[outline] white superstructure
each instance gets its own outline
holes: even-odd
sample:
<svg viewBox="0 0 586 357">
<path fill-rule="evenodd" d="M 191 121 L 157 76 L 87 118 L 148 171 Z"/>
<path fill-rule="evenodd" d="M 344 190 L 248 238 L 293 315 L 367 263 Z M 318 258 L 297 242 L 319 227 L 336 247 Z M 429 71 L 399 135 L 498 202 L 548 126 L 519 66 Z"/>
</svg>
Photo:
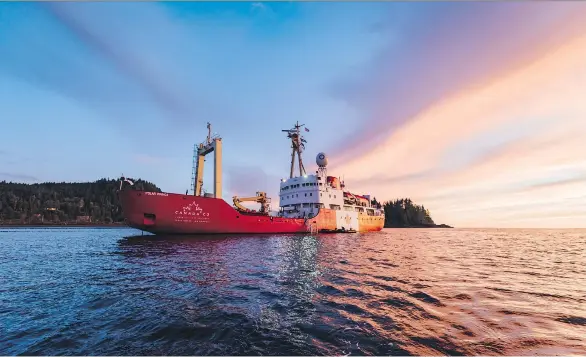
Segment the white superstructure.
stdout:
<svg viewBox="0 0 586 357">
<path fill-rule="evenodd" d="M 327 175 L 327 156 L 323 153 L 319 153 L 316 158 L 316 162 L 319 167 L 315 174 L 307 175 L 307 174 L 282 180 L 280 184 L 280 215 L 285 217 L 294 218 L 310 218 L 315 216 L 319 213 L 320 209 L 328 209 L 337 211 L 354 212 L 346 216 L 353 220 L 357 219 L 359 213 L 363 213 L 369 216 L 379 216 L 383 214 L 379 206 L 375 207 L 373 206 L 369 196 L 356 196 L 344 190 L 344 184 L 339 178 Z"/>
</svg>

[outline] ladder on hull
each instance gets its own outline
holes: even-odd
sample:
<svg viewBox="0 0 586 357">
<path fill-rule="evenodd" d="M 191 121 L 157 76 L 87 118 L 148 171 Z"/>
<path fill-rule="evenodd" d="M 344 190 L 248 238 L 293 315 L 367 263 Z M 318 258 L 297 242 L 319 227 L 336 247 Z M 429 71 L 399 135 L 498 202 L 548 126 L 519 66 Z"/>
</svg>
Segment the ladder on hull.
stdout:
<svg viewBox="0 0 586 357">
<path fill-rule="evenodd" d="M 311 224 L 309 226 L 309 233 L 312 234 L 316 234 L 318 233 L 318 229 L 317 225 Z"/>
</svg>

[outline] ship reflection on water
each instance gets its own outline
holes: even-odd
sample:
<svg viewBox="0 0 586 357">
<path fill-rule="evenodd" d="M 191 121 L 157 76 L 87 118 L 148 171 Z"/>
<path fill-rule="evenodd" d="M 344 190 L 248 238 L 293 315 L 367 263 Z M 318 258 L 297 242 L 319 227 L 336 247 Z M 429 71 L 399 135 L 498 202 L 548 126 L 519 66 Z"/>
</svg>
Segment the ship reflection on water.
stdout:
<svg viewBox="0 0 586 357">
<path fill-rule="evenodd" d="M 245 327 L 247 323 L 263 336 L 290 343 L 286 353 L 365 354 L 446 354 L 555 353 L 577 353 L 586 349 L 580 330 L 586 323 L 585 297 L 586 285 L 584 277 L 575 273 L 565 276 L 566 282 L 580 280 L 573 290 L 562 286 L 545 271 L 549 258 L 539 249 L 531 261 L 521 252 L 531 252 L 538 242 L 547 242 L 547 238 L 513 232 L 520 241 L 498 232 L 474 232 L 479 237 L 470 245 L 459 231 L 396 230 L 377 234 L 271 236 L 143 237 L 120 243 L 131 256 L 134 250 L 145 252 L 144 242 L 163 254 L 167 254 L 167 258 L 152 256 L 154 260 L 164 259 L 178 270 L 184 264 L 189 272 L 184 279 L 200 289 L 195 304 L 206 302 L 209 309 L 240 314 Z M 265 340 L 265 353 L 281 354 L 282 350 Z M 254 341 L 242 353 L 252 353 Z M 568 314 L 571 305 L 578 309 Z M 560 288 L 566 291 L 566 295 L 558 293 Z M 497 246 L 499 239 L 508 241 Z"/>
<path fill-rule="evenodd" d="M 583 247 L 586 243 L 586 231 L 494 230 L 389 230 L 368 234 L 232 236 L 126 236 L 129 230 L 85 230 L 0 232 L 2 246 L 0 253 L 3 293 L 0 316 L 6 327 L 0 338 L 0 354 L 139 355 L 413 355 L 462 354 L 471 355 L 523 355 L 586 354 L 586 272 Z"/>
</svg>

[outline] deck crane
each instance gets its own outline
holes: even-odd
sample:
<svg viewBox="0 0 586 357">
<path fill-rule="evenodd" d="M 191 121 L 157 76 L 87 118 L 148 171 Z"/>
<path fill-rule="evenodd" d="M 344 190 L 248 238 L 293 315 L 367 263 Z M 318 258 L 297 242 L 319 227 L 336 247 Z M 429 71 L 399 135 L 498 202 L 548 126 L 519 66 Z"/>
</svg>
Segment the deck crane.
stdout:
<svg viewBox="0 0 586 357">
<path fill-rule="evenodd" d="M 252 197 L 243 197 L 233 196 L 233 202 L 235 207 L 241 212 L 247 214 L 251 214 L 268 215 L 269 213 L 270 199 L 267 197 L 265 192 L 256 192 L 256 196 Z M 241 206 L 241 202 L 256 202 L 261 204 L 261 208 L 257 211 L 249 209 L 242 205 Z"/>
</svg>

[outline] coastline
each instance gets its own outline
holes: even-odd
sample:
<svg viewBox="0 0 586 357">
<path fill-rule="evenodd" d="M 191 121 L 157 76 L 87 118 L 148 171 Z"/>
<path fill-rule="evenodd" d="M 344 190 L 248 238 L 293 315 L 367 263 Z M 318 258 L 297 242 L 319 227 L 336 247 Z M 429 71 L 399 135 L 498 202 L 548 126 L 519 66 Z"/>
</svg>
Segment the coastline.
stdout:
<svg viewBox="0 0 586 357">
<path fill-rule="evenodd" d="M 4 224 L 0 223 L 0 228 L 16 228 L 20 227 L 25 228 L 35 228 L 58 227 L 62 227 L 83 228 L 81 227 L 90 228 L 114 228 L 129 227 L 123 223 L 77 223 L 52 223 L 34 224 L 30 223 L 16 224 L 13 223 L 9 224 Z"/>
<path fill-rule="evenodd" d="M 68 224 L 64 223 L 31 224 L 28 223 L 24 224 L 4 224 L 0 223 L 0 228 L 37 228 L 58 227 L 81 228 L 124 228 L 129 226 L 123 223 L 97 223 L 93 224 L 89 223 L 72 223 Z M 405 226 L 386 226 L 383 228 L 399 228 L 404 229 L 411 228 L 415 229 L 428 228 L 455 228 L 445 224 L 440 224 L 438 225 L 427 225 Z"/>
<path fill-rule="evenodd" d="M 454 228 L 454 227 L 444 224 L 435 224 L 433 225 L 421 225 L 401 226 L 397 226 L 399 225 L 393 226 L 386 226 L 383 228 Z"/>
</svg>

